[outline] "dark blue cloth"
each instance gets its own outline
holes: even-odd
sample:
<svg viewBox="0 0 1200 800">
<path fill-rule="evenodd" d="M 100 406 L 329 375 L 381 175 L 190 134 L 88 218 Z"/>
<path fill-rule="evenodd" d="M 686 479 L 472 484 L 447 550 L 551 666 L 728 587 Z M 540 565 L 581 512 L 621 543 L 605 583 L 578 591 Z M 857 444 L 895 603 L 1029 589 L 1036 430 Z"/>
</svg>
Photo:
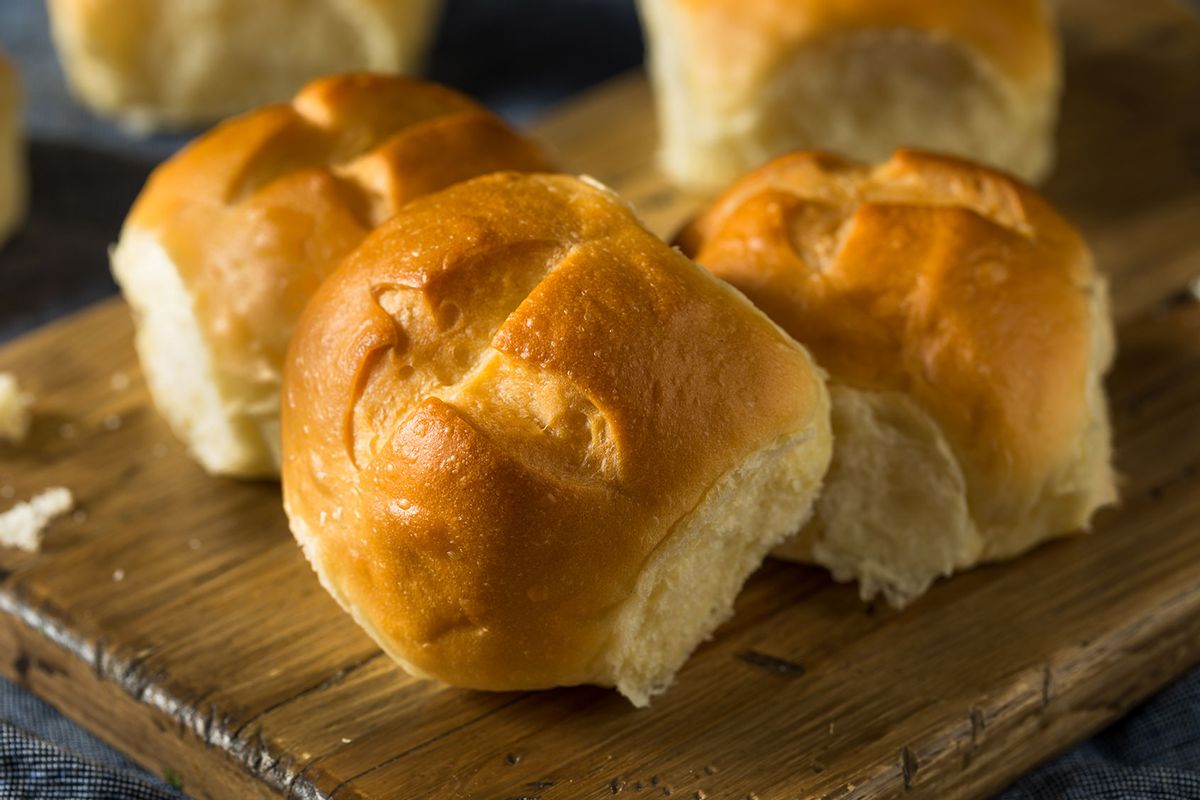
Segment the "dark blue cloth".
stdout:
<svg viewBox="0 0 1200 800">
<path fill-rule="evenodd" d="M 430 76 L 475 95 L 513 121 L 522 122 L 589 85 L 638 65 L 643 50 L 632 0 L 450 0 L 430 66 Z M 1200 800 L 1200 668 L 1099 735 L 1025 777 L 1001 794 L 999 800 Z M 167 800 L 182 796 L 157 776 L 151 776 L 20 687 L 0 679 L 0 800 L 82 800 L 86 799 Z M 0 47 L 12 55 L 21 67 L 28 97 L 27 125 L 33 145 L 35 215 L 38 209 L 38 186 L 46 184 L 39 165 L 63 163 L 63 145 L 148 165 L 175 150 L 186 137 L 134 139 L 71 102 L 50 46 L 43 0 L 0 0 Z M 41 281 L 53 274 L 53 292 L 41 295 L 22 285 L 18 294 L 37 300 L 18 320 L 0 319 L 0 341 L 113 291 L 103 260 L 103 247 L 95 248 L 88 239 L 85 251 L 63 251 L 62 261 L 74 265 L 56 272 L 44 260 L 38 268 Z M 139 172 L 114 168 L 92 174 L 88 182 L 102 187 L 109 204 L 127 204 L 122 195 L 136 193 Z M 89 207 L 84 190 L 76 185 L 46 213 L 58 218 L 74 207 Z M 116 209 L 115 217 L 95 217 L 88 235 L 113 240 L 122 210 Z M 0 257 L 0 296 L 15 289 Z M 26 233 L 25 247 L 37 248 L 31 233 Z"/>
<path fill-rule="evenodd" d="M 997 800 L 1200 800 L 1200 669 L 1197 669 L 1102 733 L 1014 783 Z M 0 800 L 73 800 L 87 798 L 131 798 L 135 800 L 173 800 L 181 795 L 165 784 L 141 772 L 127 760 L 35 698 L 10 683 L 0 680 Z"/>
<path fill-rule="evenodd" d="M 177 800 L 183 796 L 167 784 L 152 777 L 83 729 L 69 721 L 48 705 L 11 682 L 0 680 L 0 800 Z"/>
<path fill-rule="evenodd" d="M 999 800 L 1197 800 L 1200 796 L 1200 669 L 1197 669 L 1095 737 L 1022 779 L 1002 794 Z"/>
</svg>

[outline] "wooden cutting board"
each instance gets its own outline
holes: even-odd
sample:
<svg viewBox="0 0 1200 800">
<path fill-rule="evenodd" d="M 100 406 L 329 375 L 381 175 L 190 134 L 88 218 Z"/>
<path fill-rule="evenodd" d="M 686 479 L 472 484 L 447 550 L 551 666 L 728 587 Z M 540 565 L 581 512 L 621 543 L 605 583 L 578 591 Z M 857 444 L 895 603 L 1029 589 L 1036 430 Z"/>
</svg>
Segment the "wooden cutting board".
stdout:
<svg viewBox="0 0 1200 800">
<path fill-rule="evenodd" d="M 39 399 L 33 436 L 20 447 L 0 446 L 0 495 L 22 497 L 60 483 L 75 490 L 82 512 L 54 523 L 41 554 L 0 553 L 0 669 L 154 771 L 179 780 L 198 797 L 480 798 L 858 798 L 915 795 L 938 798 L 985 795 L 1105 724 L 1200 660 L 1200 303 L 1187 285 L 1200 274 L 1200 23 L 1170 0 L 1065 0 L 1063 14 L 1069 60 L 1059 170 L 1047 192 L 1084 228 L 1113 284 L 1121 352 L 1110 386 L 1124 502 L 1101 515 L 1092 535 L 1051 544 L 1014 563 L 981 569 L 941 584 L 903 614 L 860 603 L 852 586 L 836 585 L 818 570 L 770 562 L 748 583 L 732 620 L 687 663 L 673 689 L 647 710 L 635 710 L 613 692 L 591 688 L 505 695 L 463 691 L 409 679 L 322 592 L 287 532 L 276 485 L 209 479 L 187 459 L 151 407 L 133 355 L 127 310 L 111 300 L 0 349 L 0 370 L 14 370 Z M 658 232 L 669 233 L 694 204 L 667 186 L 651 166 L 655 134 L 647 86 L 636 75 L 586 96 L 537 128 L 572 164 L 623 191 Z"/>
</svg>

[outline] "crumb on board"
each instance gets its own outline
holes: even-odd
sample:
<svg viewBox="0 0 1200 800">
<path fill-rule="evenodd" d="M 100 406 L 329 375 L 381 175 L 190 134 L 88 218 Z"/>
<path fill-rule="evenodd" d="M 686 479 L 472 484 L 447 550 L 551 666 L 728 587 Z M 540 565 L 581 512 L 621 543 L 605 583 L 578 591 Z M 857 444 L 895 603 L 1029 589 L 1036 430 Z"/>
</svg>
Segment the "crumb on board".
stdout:
<svg viewBox="0 0 1200 800">
<path fill-rule="evenodd" d="M 17 548 L 34 553 L 40 549 L 43 532 L 52 520 L 71 511 L 74 507 L 75 501 L 71 491 L 63 487 L 48 488 L 26 502 L 21 502 L 0 515 L 0 546 Z"/>
<path fill-rule="evenodd" d="M 6 440 L 18 443 L 24 440 L 29 430 L 31 419 L 32 396 L 21 391 L 16 378 L 12 373 L 4 372 L 0 374 L 0 440 Z"/>
<path fill-rule="evenodd" d="M 115 582 L 120 582 L 124 580 L 126 576 L 125 570 L 121 568 L 118 568 L 113 571 L 112 576 L 112 580 Z"/>
<path fill-rule="evenodd" d="M 122 371 L 117 371 L 112 374 L 110 378 L 110 386 L 112 390 L 118 392 L 126 390 L 131 385 L 131 380 L 128 374 Z"/>
</svg>

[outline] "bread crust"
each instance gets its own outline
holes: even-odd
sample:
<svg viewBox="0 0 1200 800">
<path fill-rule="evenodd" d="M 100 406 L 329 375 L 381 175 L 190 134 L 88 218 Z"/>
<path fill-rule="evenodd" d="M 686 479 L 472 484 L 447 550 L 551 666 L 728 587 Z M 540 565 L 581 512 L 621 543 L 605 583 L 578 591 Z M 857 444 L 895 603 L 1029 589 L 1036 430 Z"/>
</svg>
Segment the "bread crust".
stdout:
<svg viewBox="0 0 1200 800">
<path fill-rule="evenodd" d="M 803 350 L 741 297 L 652 236 L 613 194 L 567 176 L 498 174 L 473 180 L 415 201 L 376 231 L 323 286 L 305 313 L 288 356 L 283 421 L 285 504 L 295 532 L 324 584 L 370 633 L 410 671 L 467 687 L 507 690 L 585 683 L 622 684 L 610 652 L 631 596 L 711 488 L 750 459 L 785 444 L 812 474 L 804 487 L 785 484 L 796 494 L 779 537 L 803 518 L 828 459 L 828 408 L 822 380 Z M 706 564 L 705 571 L 737 570 L 738 586 L 751 565 Z M 643 703 L 651 689 L 635 684 L 621 689 Z M 659 630 L 684 622 L 656 617 Z M 755 542 L 761 530 L 733 534 Z M 700 640 L 693 631 L 680 658 Z"/>
<path fill-rule="evenodd" d="M 137 257 L 125 244 L 148 235 L 162 247 L 188 294 L 201 337 L 216 367 L 216 383 L 232 415 L 249 409 L 257 427 L 277 421 L 279 381 L 287 345 L 299 314 L 324 277 L 376 226 L 412 198 L 473 176 L 501 169 L 552 170 L 554 161 L 540 145 L 518 134 L 476 102 L 446 87 L 405 78 L 361 73 L 319 79 L 306 86 L 290 104 L 269 106 L 219 125 L 155 171 L 129 214 L 114 259 L 114 271 L 136 307 L 156 300 L 137 300 L 132 267 L 121 267 L 122 256 Z M 272 474 L 278 466 L 260 443 L 257 463 L 226 468 L 210 464 L 210 469 L 247 474 Z"/>
<path fill-rule="evenodd" d="M 704 59 L 696 59 L 697 80 L 702 83 L 721 81 L 745 83 L 731 88 L 736 93 L 759 81 L 782 55 L 803 44 L 858 31 L 877 29 L 906 29 L 931 34 L 960 43 L 981 55 L 1011 80 L 1033 91 L 1049 91 L 1058 81 L 1058 52 L 1047 5 L 1043 0 L 988 0 L 969 2 L 958 0 L 733 0 L 673 0 L 689 20 L 694 36 L 708 44 Z"/>
<path fill-rule="evenodd" d="M 954 566 L 1013 555 L 1044 539 L 1085 525 L 1095 508 L 1114 500 L 1107 415 L 1100 381 L 1113 359 L 1113 341 L 1104 283 L 1080 234 L 1034 191 L 1001 173 L 960 160 L 902 149 L 888 162 L 872 168 L 824 153 L 800 152 L 775 160 L 736 183 L 681 231 L 677 240 L 685 253 L 738 288 L 811 351 L 836 385 L 860 392 L 902 395 L 935 424 L 961 466 L 970 518 L 983 545 Z M 913 531 L 911 536 L 938 536 L 938 531 Z"/>
<path fill-rule="evenodd" d="M 1059 46 L 1048 2 L 1039 0 L 640 0 L 662 132 L 661 160 L 668 175 L 690 188 L 715 192 L 749 169 L 796 148 L 827 148 L 866 160 L 883 160 L 897 146 L 918 146 L 985 161 L 1029 180 L 1040 180 L 1052 167 L 1054 130 L 1061 79 Z"/>
</svg>

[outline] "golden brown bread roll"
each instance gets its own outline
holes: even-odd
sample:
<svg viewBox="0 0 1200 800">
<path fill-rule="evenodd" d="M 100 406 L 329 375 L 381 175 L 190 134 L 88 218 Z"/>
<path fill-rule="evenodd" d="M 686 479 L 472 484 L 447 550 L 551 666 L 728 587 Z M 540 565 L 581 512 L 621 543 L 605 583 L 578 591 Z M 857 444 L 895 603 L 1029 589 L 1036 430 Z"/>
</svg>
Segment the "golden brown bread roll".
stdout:
<svg viewBox="0 0 1200 800">
<path fill-rule="evenodd" d="M 93 110 L 119 120 L 134 129 L 168 128 L 210 122 L 269 103 L 285 101 L 308 81 L 325 74 L 355 70 L 412 72 L 423 57 L 441 5 L 440 0 L 127 0 L 47 0 L 55 43 L 72 91 Z"/>
<path fill-rule="evenodd" d="M 667 174 L 689 187 L 716 190 L 772 157 L 803 147 L 822 148 L 869 161 L 885 160 L 896 147 L 915 146 L 974 158 L 1034 181 L 1048 172 L 1053 159 L 1053 136 L 1061 77 L 1058 46 L 1050 9 L 1040 0 L 640 0 L 662 132 L 661 159 Z"/>
<path fill-rule="evenodd" d="M 1014 556 L 1048 538 L 1085 527 L 1096 508 L 1115 500 L 1103 376 L 1113 357 L 1113 339 L 1104 283 L 1080 234 L 1034 191 L 994 171 L 948 158 L 903 150 L 875 169 L 814 152 L 779 158 L 739 181 L 682 232 L 678 242 L 698 262 L 737 287 L 810 350 L 829 375 L 836 448 L 813 522 L 781 551 L 785 556 L 826 565 L 840 580 L 858 579 L 864 598 L 882 592 L 897 606 L 923 592 L 934 579 L 979 563 Z"/>
<path fill-rule="evenodd" d="M 283 495 L 293 531 L 327 590 L 409 672 L 468 687 L 507 691 L 586 683 L 615 686 L 638 706 L 665 687 L 691 650 L 731 613 L 735 593 L 768 551 L 805 521 L 829 458 L 828 402 L 822 378 L 803 350 L 739 294 L 648 233 L 614 194 L 573 177 L 500 174 L 476 179 L 414 201 L 371 235 L 322 287 L 304 313 L 289 352 L 284 386 Z"/>
<path fill-rule="evenodd" d="M 4 244 L 24 218 L 27 200 L 25 157 L 22 130 L 21 90 L 17 72 L 0 53 L 0 247 Z"/>
<path fill-rule="evenodd" d="M 279 381 L 286 347 L 296 320 L 315 288 L 370 230 L 411 198 L 470 177 L 502 169 L 545 170 L 554 166 L 541 147 L 516 133 L 477 103 L 445 87 L 391 76 L 360 74 L 321 79 L 304 88 L 292 104 L 270 106 L 218 126 L 155 171 L 130 213 L 112 257 L 113 271 L 138 321 L 137 347 L 155 403 L 210 472 L 249 476 L 275 474 L 278 468 Z"/>
</svg>

